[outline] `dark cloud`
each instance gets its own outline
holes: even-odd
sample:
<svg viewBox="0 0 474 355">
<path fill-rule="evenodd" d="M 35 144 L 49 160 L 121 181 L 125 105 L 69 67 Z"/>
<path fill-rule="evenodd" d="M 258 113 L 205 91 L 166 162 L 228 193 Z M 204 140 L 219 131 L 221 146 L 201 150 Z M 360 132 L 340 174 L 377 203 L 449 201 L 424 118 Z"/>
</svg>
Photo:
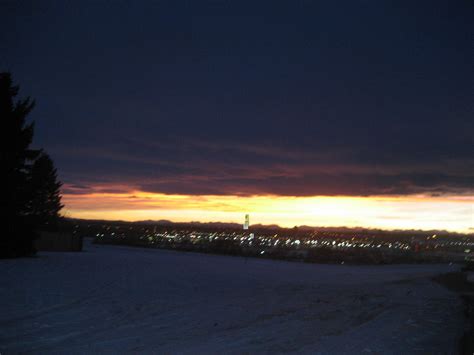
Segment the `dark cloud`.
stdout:
<svg viewBox="0 0 474 355">
<path fill-rule="evenodd" d="M 461 178 L 448 176 L 430 175 L 409 175 L 345 174 L 341 175 L 319 174 L 320 175 L 293 177 L 270 177 L 266 179 L 240 178 L 230 179 L 208 178 L 206 183 L 192 178 L 183 181 L 146 183 L 138 186 L 144 191 L 155 192 L 194 194 L 211 194 L 224 195 L 228 194 L 251 195 L 265 194 L 297 196 L 326 195 L 357 195 L 361 196 L 378 195 L 398 195 L 423 193 L 434 194 L 454 194 L 473 193 L 472 184 L 472 178 Z"/>
<path fill-rule="evenodd" d="M 32 116 L 36 121 L 36 145 L 45 147 L 54 157 L 67 193 L 122 192 L 138 189 L 156 192 L 192 194 L 369 195 L 379 194 L 450 193 L 472 194 L 474 173 L 473 133 L 473 49 L 470 36 L 472 25 L 472 8 L 467 2 L 419 1 L 400 5 L 388 2 L 261 2 L 257 4 L 243 1 L 209 2 L 152 1 L 128 2 L 35 2 L 34 8 L 27 2 L 8 2 L 1 13 L 0 30 L 4 54 L 0 59 L 0 67 L 11 70 L 23 93 L 35 96 L 38 104 Z"/>
<path fill-rule="evenodd" d="M 427 194 L 473 194 L 472 182 L 474 179 L 473 160 L 444 158 L 428 159 L 418 163 L 411 157 L 402 162 L 382 159 L 363 161 L 356 151 L 329 151 L 325 154 L 298 150 L 300 148 L 283 150 L 278 147 L 240 145 L 236 143 L 223 142 L 210 144 L 200 142 L 182 143 L 171 159 L 169 151 L 174 149 L 172 143 L 166 144 L 162 142 L 156 145 L 150 144 L 142 145 L 136 144 L 134 153 L 117 151 L 113 153 L 100 149 L 94 158 L 94 165 L 89 166 L 95 173 L 96 180 L 88 182 L 95 192 L 125 192 L 132 189 L 173 194 L 237 194 L 244 195 L 267 194 L 304 196 L 313 195 L 393 195 L 422 193 Z M 67 157 L 79 160 L 68 170 L 73 170 L 76 165 L 82 166 L 81 156 L 90 156 L 88 148 L 83 155 L 76 151 L 74 155 L 66 151 L 61 152 Z M 72 174 L 67 178 L 72 181 L 86 181 L 88 174 L 82 172 L 77 175 Z"/>
</svg>

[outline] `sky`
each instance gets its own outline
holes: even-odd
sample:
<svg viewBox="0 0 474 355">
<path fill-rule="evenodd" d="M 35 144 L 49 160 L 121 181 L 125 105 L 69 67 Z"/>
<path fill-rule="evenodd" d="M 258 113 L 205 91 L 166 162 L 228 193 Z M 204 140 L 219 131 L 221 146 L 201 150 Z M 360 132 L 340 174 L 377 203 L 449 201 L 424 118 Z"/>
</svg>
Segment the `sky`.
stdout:
<svg viewBox="0 0 474 355">
<path fill-rule="evenodd" d="M 33 96 L 38 103 L 30 118 L 35 121 L 35 146 L 44 148 L 53 158 L 63 185 L 64 214 L 74 217 L 137 220 L 142 219 L 169 219 L 177 221 L 242 221 L 244 213 L 251 213 L 251 222 L 289 225 L 339 225 L 387 228 L 447 229 L 472 233 L 474 225 L 474 88 L 473 43 L 474 7 L 471 1 L 153 1 L 42 1 L 8 0 L 0 2 L 0 70 L 9 70 L 21 88 L 19 96 Z"/>
</svg>

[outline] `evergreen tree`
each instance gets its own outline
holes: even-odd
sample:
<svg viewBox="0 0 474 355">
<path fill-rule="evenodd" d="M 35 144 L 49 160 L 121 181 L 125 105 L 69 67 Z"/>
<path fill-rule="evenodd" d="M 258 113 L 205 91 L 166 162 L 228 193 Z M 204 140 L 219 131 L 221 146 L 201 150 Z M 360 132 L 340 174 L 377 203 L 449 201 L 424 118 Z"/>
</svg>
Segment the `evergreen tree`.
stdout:
<svg viewBox="0 0 474 355">
<path fill-rule="evenodd" d="M 48 154 L 42 152 L 39 157 L 35 160 L 31 170 L 31 180 L 32 198 L 29 210 L 36 223 L 40 229 L 49 230 L 53 230 L 57 227 L 57 223 L 60 217 L 58 212 L 62 209 L 60 190 L 62 183 L 57 180 L 57 172 L 51 159 Z"/>
<path fill-rule="evenodd" d="M 1 215 L 3 231 L 0 235 L 0 257 L 15 257 L 35 254 L 34 240 L 37 236 L 37 231 L 43 222 L 37 213 L 42 207 L 49 211 L 46 215 L 50 216 L 57 215 L 61 206 L 58 199 L 60 185 L 51 183 L 51 177 L 57 178 L 55 170 L 50 159 L 42 155 L 39 161 L 40 151 L 29 148 L 33 140 L 34 126 L 33 122 L 27 123 L 26 118 L 34 106 L 34 101 L 29 98 L 16 100 L 19 88 L 13 85 L 10 73 L 0 73 L 0 172 L 3 183 L 2 203 L 4 211 Z M 33 177 L 33 170 L 40 170 L 34 176 L 41 175 L 50 177 L 49 186 L 57 186 L 57 192 L 42 195 L 36 191 L 38 187 L 37 178 Z M 49 202 L 41 200 L 40 196 L 48 196 Z M 52 206 L 52 201 L 57 201 L 56 211 Z M 50 173 L 41 173 L 41 170 L 45 170 L 50 167 Z M 47 189 L 43 185 L 41 189 Z M 49 167 L 47 161 L 51 162 Z"/>
</svg>

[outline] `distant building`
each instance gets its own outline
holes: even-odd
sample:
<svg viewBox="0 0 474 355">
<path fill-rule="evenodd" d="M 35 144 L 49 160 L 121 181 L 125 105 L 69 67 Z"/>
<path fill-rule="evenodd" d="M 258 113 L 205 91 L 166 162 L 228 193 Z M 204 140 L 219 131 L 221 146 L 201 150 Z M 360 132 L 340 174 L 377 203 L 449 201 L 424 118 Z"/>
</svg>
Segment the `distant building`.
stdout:
<svg viewBox="0 0 474 355">
<path fill-rule="evenodd" d="M 246 214 L 245 217 L 245 219 L 243 227 L 244 230 L 248 230 L 249 228 L 249 214 Z"/>
</svg>

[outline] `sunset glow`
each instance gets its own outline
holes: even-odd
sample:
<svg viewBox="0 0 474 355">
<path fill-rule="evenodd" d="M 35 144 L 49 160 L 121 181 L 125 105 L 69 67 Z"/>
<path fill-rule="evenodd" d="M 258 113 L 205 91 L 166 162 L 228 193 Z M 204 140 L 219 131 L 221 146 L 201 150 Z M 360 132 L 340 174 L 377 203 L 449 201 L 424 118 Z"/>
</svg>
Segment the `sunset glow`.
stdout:
<svg viewBox="0 0 474 355">
<path fill-rule="evenodd" d="M 167 219 L 176 222 L 198 221 L 203 222 L 242 222 L 245 213 L 250 213 L 252 224 L 277 224 L 283 227 L 292 227 L 296 225 L 361 227 L 391 229 L 443 229 L 460 232 L 472 232 L 474 211 L 474 198 L 469 196 L 432 197 L 424 195 L 396 197 L 379 196 L 375 197 L 316 196 L 310 197 L 292 197 L 267 195 L 259 196 L 174 195 L 132 191 L 128 193 L 64 194 L 65 216 L 79 218 L 135 221 Z"/>
</svg>

